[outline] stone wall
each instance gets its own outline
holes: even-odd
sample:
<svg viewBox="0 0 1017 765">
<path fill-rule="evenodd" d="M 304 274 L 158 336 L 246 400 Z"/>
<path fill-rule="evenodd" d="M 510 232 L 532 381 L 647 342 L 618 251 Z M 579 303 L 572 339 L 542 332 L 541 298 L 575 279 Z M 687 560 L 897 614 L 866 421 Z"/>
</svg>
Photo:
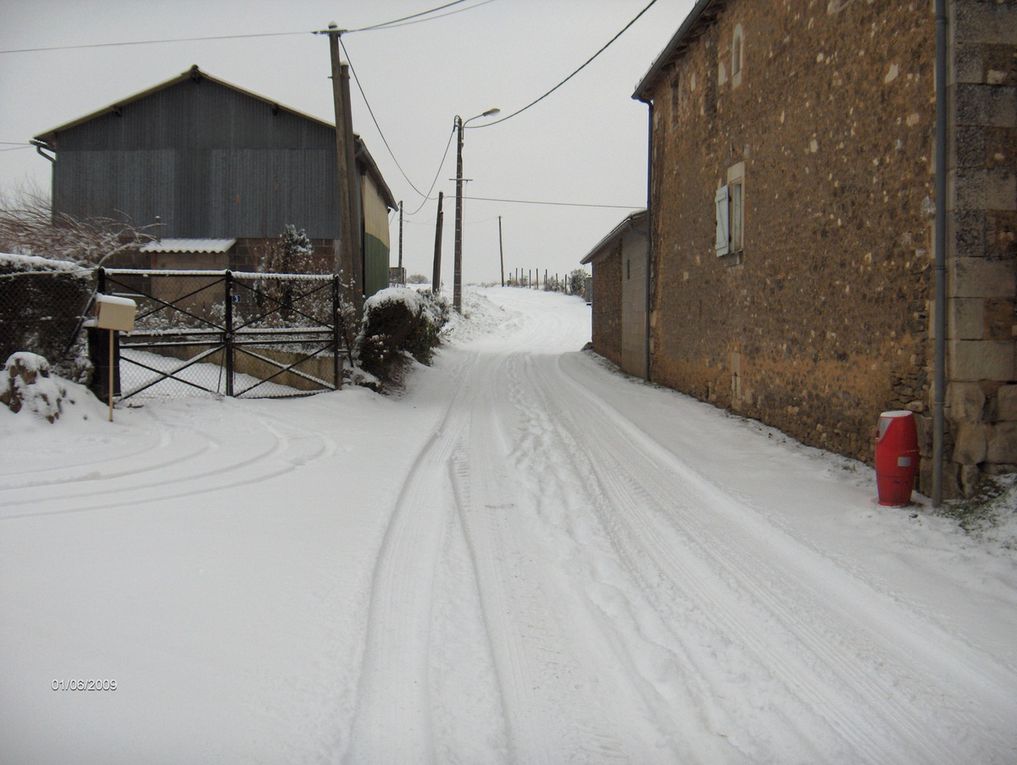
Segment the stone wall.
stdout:
<svg viewBox="0 0 1017 765">
<path fill-rule="evenodd" d="M 775 426 L 805 442 L 865 460 L 872 460 L 873 433 L 881 410 L 905 408 L 924 413 L 928 406 L 932 353 L 927 323 L 934 275 L 932 265 L 934 94 L 934 17 L 929 0 L 864 2 L 813 0 L 730 0 L 699 32 L 654 89 L 654 268 L 651 378 Z M 735 177 L 744 178 L 743 250 L 718 258 L 715 249 L 715 194 Z M 737 32 L 743 56 L 736 67 L 732 47 Z M 931 451 L 923 432 L 923 453 Z"/>
<path fill-rule="evenodd" d="M 622 363 L 621 286 L 622 267 L 619 241 L 606 255 L 596 259 L 593 263 L 592 332 L 593 349 L 599 354 L 619 365 Z"/>
<path fill-rule="evenodd" d="M 1017 471 L 1017 374 L 1015 370 L 1017 231 L 1017 3 L 1013 0 L 953 0 L 949 21 L 951 39 L 948 84 L 952 113 L 949 133 L 948 260 L 948 371 L 947 421 L 950 426 L 946 454 L 950 460 L 943 476 L 952 492 L 972 493 L 981 475 Z"/>
<path fill-rule="evenodd" d="M 623 234 L 619 273 L 621 281 L 622 351 L 621 369 L 632 375 L 645 378 L 646 287 L 647 237 L 644 217 L 641 226 L 630 228 Z"/>
</svg>

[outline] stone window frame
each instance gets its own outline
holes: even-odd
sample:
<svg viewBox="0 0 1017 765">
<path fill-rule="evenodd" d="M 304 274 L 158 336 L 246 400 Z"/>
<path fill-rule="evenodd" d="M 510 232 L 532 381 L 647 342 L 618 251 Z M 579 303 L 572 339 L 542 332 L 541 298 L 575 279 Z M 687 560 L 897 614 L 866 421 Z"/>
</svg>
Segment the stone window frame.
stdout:
<svg viewBox="0 0 1017 765">
<path fill-rule="evenodd" d="M 745 162 L 741 161 L 727 169 L 727 184 L 729 188 L 729 220 L 730 252 L 739 255 L 744 251 L 745 239 L 744 235 L 745 187 Z"/>
<path fill-rule="evenodd" d="M 732 34 L 731 51 L 731 78 L 732 88 L 737 88 L 742 82 L 744 70 L 744 31 L 741 24 L 736 24 Z"/>
</svg>

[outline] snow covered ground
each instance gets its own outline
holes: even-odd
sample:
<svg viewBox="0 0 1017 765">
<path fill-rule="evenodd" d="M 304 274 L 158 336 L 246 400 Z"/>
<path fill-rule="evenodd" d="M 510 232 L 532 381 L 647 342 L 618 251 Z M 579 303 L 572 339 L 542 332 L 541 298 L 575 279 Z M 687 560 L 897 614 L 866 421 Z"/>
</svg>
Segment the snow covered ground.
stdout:
<svg viewBox="0 0 1017 765">
<path fill-rule="evenodd" d="M 802 447 L 772 431 L 677 394 L 626 378 L 579 349 L 589 339 L 589 308 L 575 298 L 507 288 L 468 295 L 471 319 L 458 323 L 433 368 L 417 367 L 403 396 L 389 399 L 358 389 L 294 400 L 147 399 L 117 412 L 116 422 L 68 417 L 51 426 L 0 410 L 0 761 L 21 763 L 396 762 L 1012 763 L 1017 760 L 1017 572 L 1013 551 L 974 540 L 923 509 L 877 508 L 868 467 Z M 81 680 L 116 681 L 116 690 L 63 690 Z"/>
</svg>

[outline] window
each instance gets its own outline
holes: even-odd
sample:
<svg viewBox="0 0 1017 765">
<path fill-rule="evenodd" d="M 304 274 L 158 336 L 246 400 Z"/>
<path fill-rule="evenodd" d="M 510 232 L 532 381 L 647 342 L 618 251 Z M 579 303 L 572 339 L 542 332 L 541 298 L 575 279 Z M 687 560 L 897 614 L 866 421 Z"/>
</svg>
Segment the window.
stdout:
<svg viewBox="0 0 1017 765">
<path fill-rule="evenodd" d="M 733 35 L 731 49 L 731 59 L 732 87 L 738 87 L 741 83 L 743 67 L 743 33 L 741 25 L 736 25 Z"/>
<path fill-rule="evenodd" d="M 716 232 L 715 251 L 718 256 L 741 253 L 744 248 L 744 161 L 727 169 L 727 183 L 719 188 L 715 194 Z"/>
</svg>

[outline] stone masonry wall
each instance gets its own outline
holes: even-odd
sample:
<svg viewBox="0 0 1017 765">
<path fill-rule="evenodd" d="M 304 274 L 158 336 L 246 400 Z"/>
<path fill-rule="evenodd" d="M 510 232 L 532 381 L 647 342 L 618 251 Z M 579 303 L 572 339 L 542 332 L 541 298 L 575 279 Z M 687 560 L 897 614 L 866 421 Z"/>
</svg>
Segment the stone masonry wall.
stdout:
<svg viewBox="0 0 1017 765">
<path fill-rule="evenodd" d="M 653 379 L 775 426 L 805 442 L 871 462 L 874 430 L 881 410 L 904 408 L 925 412 L 931 380 L 928 303 L 932 296 L 932 265 L 934 94 L 934 17 L 930 0 L 729 0 L 654 90 L 654 281 L 651 329 Z M 744 247 L 742 253 L 716 257 L 714 196 L 719 186 L 744 170 Z M 732 43 L 737 28 L 742 38 L 742 71 L 733 72 Z M 923 453 L 930 453 L 928 428 L 922 428 Z"/>
<path fill-rule="evenodd" d="M 952 110 L 949 138 L 947 369 L 949 383 L 946 412 L 949 429 L 945 483 L 953 493 L 972 494 L 982 475 L 1017 471 L 1017 371 L 1015 367 L 1017 267 L 1017 0 L 953 0 L 948 24 L 951 38 L 948 85 Z"/>
<path fill-rule="evenodd" d="M 622 269 L 619 243 L 611 252 L 593 261 L 592 337 L 594 351 L 621 366 L 622 360 L 622 323 L 621 285 Z"/>
</svg>

